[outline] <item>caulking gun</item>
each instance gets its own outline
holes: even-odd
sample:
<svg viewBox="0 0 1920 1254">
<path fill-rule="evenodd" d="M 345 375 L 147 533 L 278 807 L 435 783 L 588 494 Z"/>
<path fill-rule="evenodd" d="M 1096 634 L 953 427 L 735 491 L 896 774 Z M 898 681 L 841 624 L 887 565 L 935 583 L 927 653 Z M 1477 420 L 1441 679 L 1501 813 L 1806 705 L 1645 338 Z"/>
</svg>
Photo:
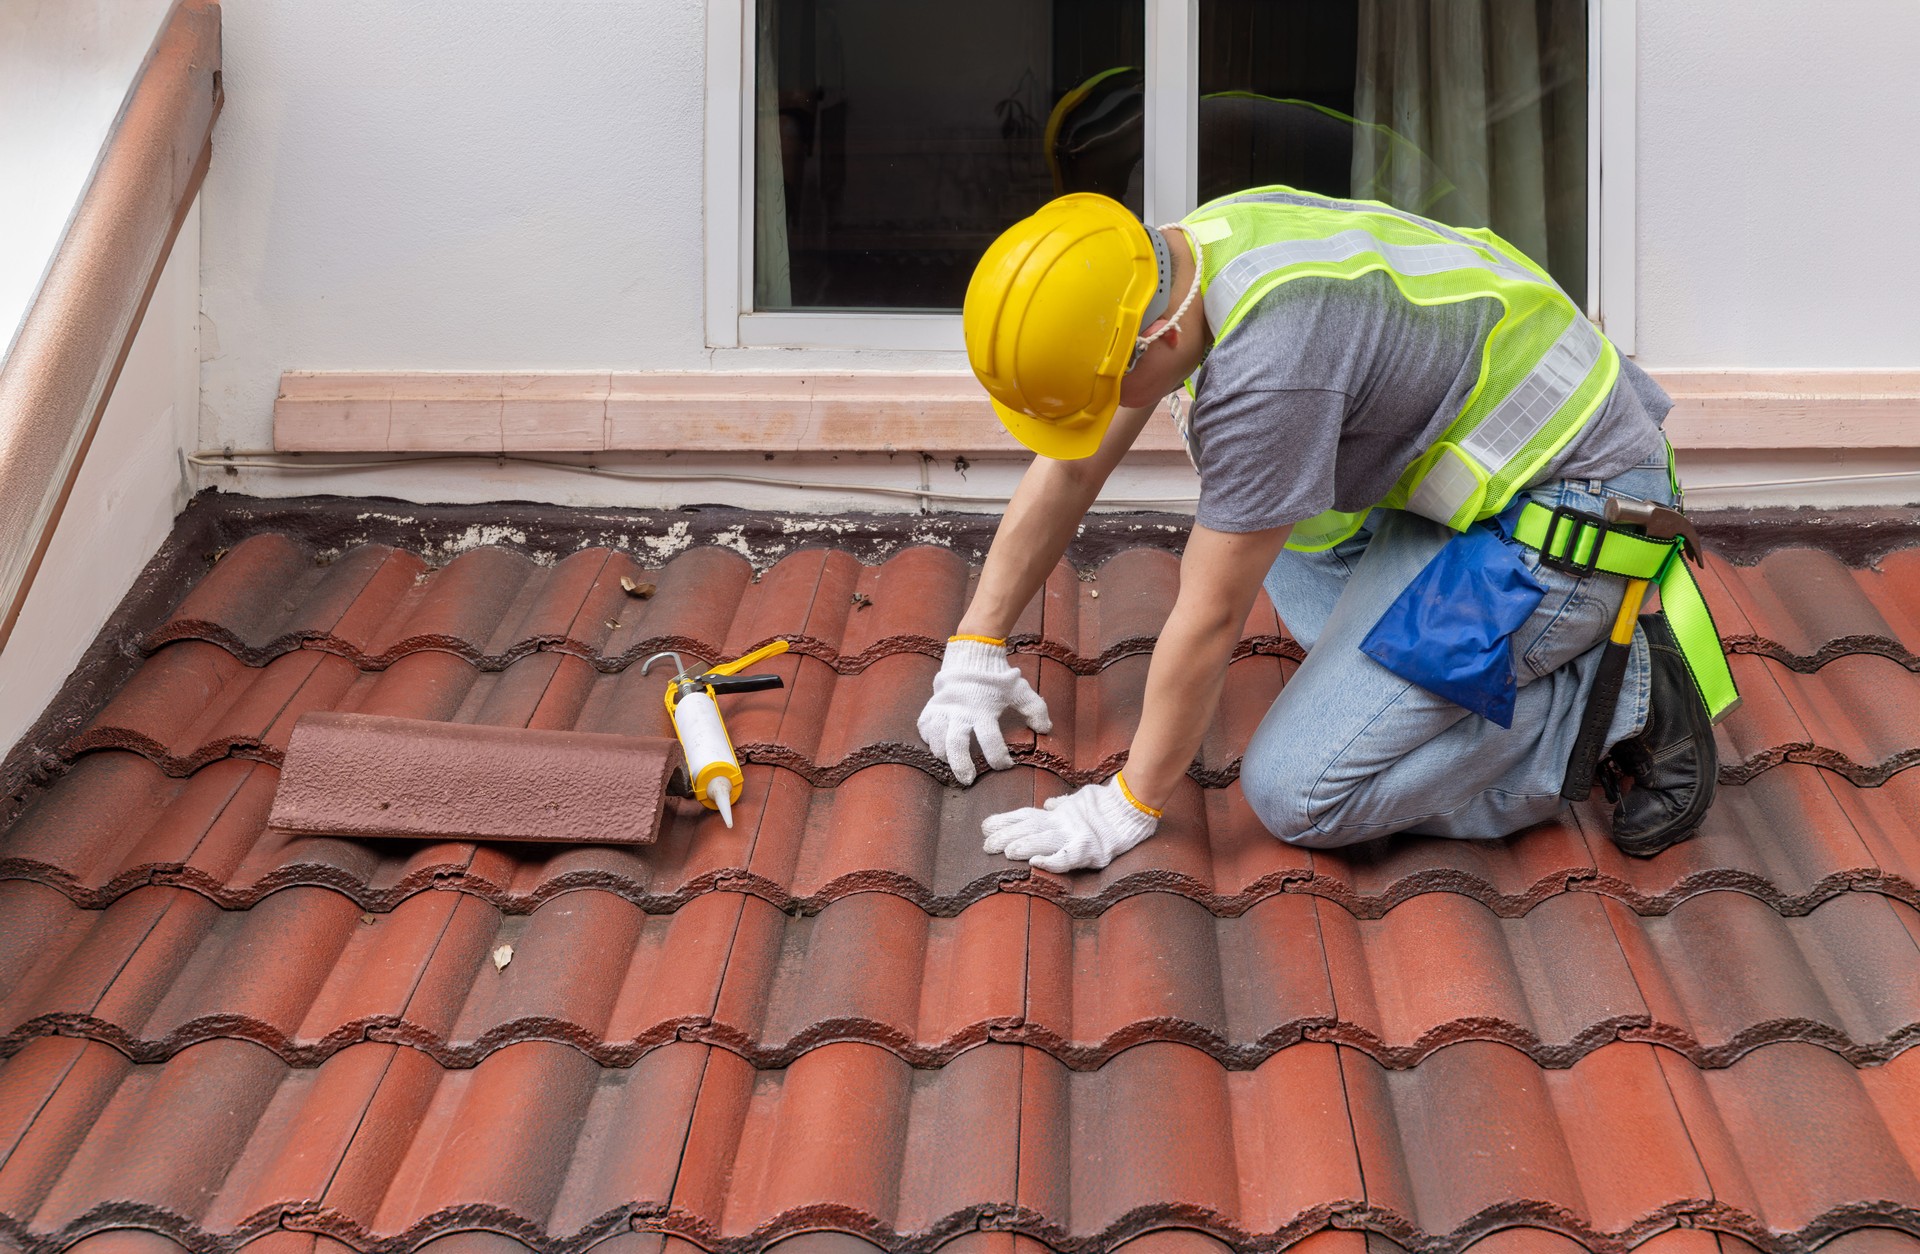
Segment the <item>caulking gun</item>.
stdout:
<svg viewBox="0 0 1920 1254">
<path fill-rule="evenodd" d="M 778 639 L 734 661 L 718 664 L 698 674 L 690 674 L 678 652 L 663 651 L 643 661 L 640 674 L 645 675 L 655 660 L 673 658 L 679 670 L 665 691 L 665 705 L 685 755 L 692 794 L 708 808 L 718 811 L 729 828 L 733 827 L 732 806 L 742 796 L 743 776 L 715 698 L 721 694 L 757 691 L 782 687 L 783 679 L 777 674 L 740 675 L 743 668 L 788 651 L 788 641 Z"/>
</svg>

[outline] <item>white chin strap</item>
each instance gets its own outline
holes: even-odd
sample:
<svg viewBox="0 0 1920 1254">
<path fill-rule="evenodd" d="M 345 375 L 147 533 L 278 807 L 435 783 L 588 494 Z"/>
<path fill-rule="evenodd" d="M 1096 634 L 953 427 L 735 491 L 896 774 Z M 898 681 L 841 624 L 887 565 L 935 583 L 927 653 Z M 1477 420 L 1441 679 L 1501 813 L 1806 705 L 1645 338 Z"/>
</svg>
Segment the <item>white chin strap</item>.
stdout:
<svg viewBox="0 0 1920 1254">
<path fill-rule="evenodd" d="M 1135 359 L 1169 330 L 1178 329 L 1182 319 L 1191 307 L 1200 290 L 1200 276 L 1204 265 L 1202 247 L 1197 237 L 1182 224 L 1175 222 L 1157 227 L 1159 231 L 1179 230 L 1186 237 L 1194 262 L 1194 276 L 1186 295 L 1178 307 L 1160 328 L 1150 335 L 1136 337 Z M 1168 268 L 1172 269 L 1170 253 Z"/>
</svg>

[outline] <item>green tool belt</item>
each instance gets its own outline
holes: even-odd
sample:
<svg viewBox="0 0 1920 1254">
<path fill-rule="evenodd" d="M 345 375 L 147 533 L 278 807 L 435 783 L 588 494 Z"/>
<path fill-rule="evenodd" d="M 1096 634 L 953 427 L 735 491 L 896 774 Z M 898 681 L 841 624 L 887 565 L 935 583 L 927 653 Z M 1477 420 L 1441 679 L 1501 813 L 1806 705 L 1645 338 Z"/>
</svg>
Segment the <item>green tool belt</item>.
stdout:
<svg viewBox="0 0 1920 1254">
<path fill-rule="evenodd" d="M 1609 524 L 1599 516 L 1565 507 L 1553 510 L 1530 501 L 1523 509 L 1512 535 L 1517 542 L 1540 551 L 1543 563 L 1580 577 L 1598 573 L 1648 580 L 1660 589 L 1661 607 L 1711 718 L 1716 722 L 1739 705 L 1740 698 L 1709 609 L 1685 559 L 1683 539 L 1657 540 Z"/>
</svg>

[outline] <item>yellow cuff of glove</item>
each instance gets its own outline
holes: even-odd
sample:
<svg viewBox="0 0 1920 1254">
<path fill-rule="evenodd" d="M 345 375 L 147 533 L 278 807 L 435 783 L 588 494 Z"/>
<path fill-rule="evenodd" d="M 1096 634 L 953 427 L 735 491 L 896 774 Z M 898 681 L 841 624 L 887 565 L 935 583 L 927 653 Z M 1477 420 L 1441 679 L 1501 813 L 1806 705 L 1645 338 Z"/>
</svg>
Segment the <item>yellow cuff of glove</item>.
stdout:
<svg viewBox="0 0 1920 1254">
<path fill-rule="evenodd" d="M 1163 818 L 1163 811 L 1149 806 L 1139 800 L 1133 793 L 1124 779 L 1123 773 L 1116 773 L 1115 780 L 1121 793 L 1127 802 L 1139 811 L 1157 820 Z"/>
</svg>

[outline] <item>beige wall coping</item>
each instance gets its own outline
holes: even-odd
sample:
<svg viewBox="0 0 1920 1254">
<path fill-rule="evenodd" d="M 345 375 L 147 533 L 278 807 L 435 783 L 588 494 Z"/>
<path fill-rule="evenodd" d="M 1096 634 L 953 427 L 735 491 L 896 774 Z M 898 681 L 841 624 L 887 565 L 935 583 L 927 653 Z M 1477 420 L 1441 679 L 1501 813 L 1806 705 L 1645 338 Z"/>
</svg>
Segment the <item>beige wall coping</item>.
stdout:
<svg viewBox="0 0 1920 1254">
<path fill-rule="evenodd" d="M 607 372 L 431 373 L 287 372 L 275 406 L 275 448 L 286 452 L 913 452 L 1019 455 L 1023 450 L 999 427 L 977 383 L 968 374 Z M 1920 448 L 1920 371 L 1688 371 L 1655 374 L 1677 402 L 1666 427 L 1676 447 L 1704 450 Z M 1168 422 L 1150 423 L 1136 448 L 1177 452 L 1180 443 Z"/>
</svg>

